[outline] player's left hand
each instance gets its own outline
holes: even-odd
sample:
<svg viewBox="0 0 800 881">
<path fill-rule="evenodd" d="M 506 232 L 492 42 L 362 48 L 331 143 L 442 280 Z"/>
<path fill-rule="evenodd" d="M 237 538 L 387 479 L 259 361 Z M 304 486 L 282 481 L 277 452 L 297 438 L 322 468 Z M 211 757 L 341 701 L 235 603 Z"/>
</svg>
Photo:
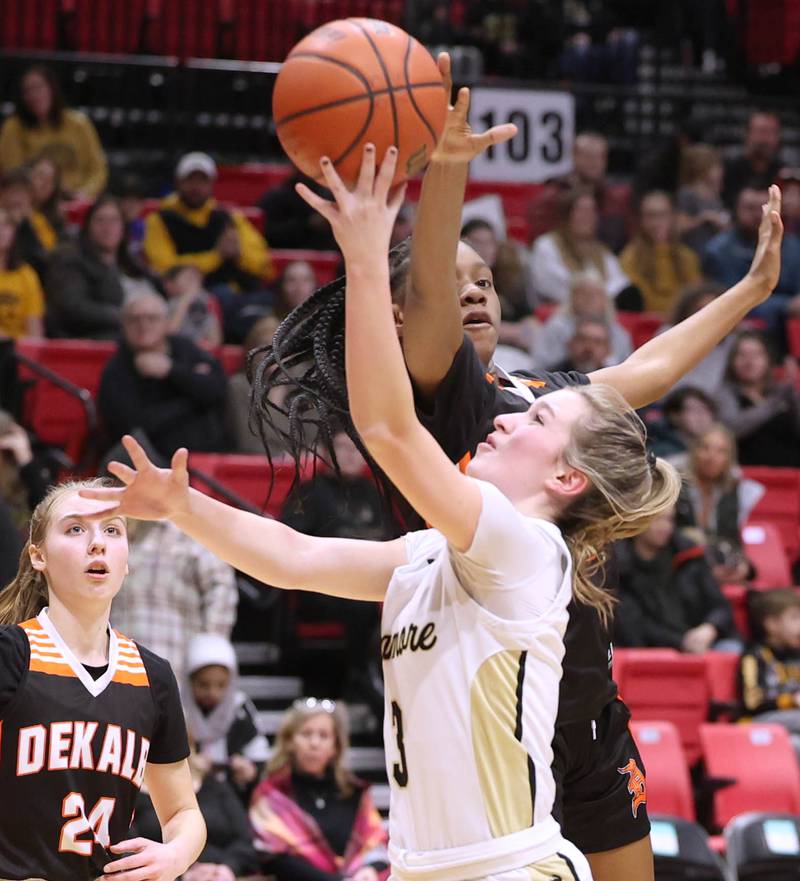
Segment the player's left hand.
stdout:
<svg viewBox="0 0 800 881">
<path fill-rule="evenodd" d="M 182 868 L 177 853 L 169 844 L 163 844 L 143 838 L 135 838 L 112 845 L 109 849 L 112 853 L 118 854 L 125 853 L 129 855 L 109 863 L 104 868 L 104 874 L 113 876 L 114 881 L 174 881 L 181 873 Z"/>
<path fill-rule="evenodd" d="M 512 123 L 500 124 L 480 133 L 473 132 L 468 120 L 470 101 L 470 90 L 463 86 L 458 93 L 455 105 L 449 104 L 444 128 L 432 155 L 432 161 L 458 163 L 467 163 L 489 147 L 512 139 L 517 133 L 517 127 Z M 438 66 L 443 79 L 449 103 L 452 90 L 451 61 L 447 52 L 441 52 L 438 57 Z"/>
<path fill-rule="evenodd" d="M 759 302 L 766 300 L 777 284 L 781 269 L 781 248 L 783 236 L 783 226 L 781 218 L 781 204 L 782 200 L 780 188 L 775 184 L 769 187 L 769 202 L 761 208 L 763 212 L 759 232 L 757 245 L 748 276 L 759 284 Z"/>
<path fill-rule="evenodd" d="M 329 221 L 346 261 L 373 264 L 377 257 L 383 259 L 388 252 L 393 226 L 405 195 L 405 183 L 391 192 L 398 152 L 395 146 L 390 147 L 376 172 L 375 146 L 370 143 L 365 145 L 358 179 L 353 189 L 348 190 L 328 157 L 321 157 L 320 164 L 325 181 L 334 198 L 333 202 L 323 199 L 303 184 L 296 184 L 296 191 L 307 203 Z"/>
</svg>

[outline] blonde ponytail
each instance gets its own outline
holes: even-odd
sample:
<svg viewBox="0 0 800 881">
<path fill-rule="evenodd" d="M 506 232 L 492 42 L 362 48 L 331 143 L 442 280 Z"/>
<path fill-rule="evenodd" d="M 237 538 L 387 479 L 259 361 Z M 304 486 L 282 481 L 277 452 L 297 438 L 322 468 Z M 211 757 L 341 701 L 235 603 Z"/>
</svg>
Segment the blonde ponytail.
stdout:
<svg viewBox="0 0 800 881">
<path fill-rule="evenodd" d="M 610 593 L 595 583 L 594 578 L 602 568 L 607 558 L 606 548 L 609 543 L 636 535 L 645 530 L 653 519 L 673 507 L 680 491 L 681 481 L 676 469 L 663 459 L 658 459 L 646 450 L 646 431 L 643 423 L 618 392 L 609 386 L 594 385 L 575 389 L 588 402 L 591 412 L 590 417 L 577 423 L 564 453 L 565 462 L 588 476 L 591 486 L 559 517 L 559 525 L 573 560 L 575 598 L 597 609 L 604 624 L 608 623 L 615 600 Z"/>
<path fill-rule="evenodd" d="M 78 491 L 85 488 L 96 488 L 114 485 L 114 481 L 104 478 L 79 481 L 70 481 L 51 488 L 35 508 L 31 516 L 29 538 L 21 553 L 16 577 L 0 592 L 0 625 L 17 624 L 36 616 L 48 603 L 48 587 L 44 574 L 33 567 L 30 557 L 30 546 L 40 547 L 44 541 L 50 524 L 52 510 L 58 500 L 68 493 Z"/>
</svg>

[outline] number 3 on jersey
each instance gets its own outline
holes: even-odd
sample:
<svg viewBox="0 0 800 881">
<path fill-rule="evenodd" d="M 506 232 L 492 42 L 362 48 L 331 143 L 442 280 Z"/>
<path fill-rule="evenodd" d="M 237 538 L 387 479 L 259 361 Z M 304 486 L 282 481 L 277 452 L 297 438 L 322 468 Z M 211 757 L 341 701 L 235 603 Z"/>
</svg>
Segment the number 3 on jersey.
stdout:
<svg viewBox="0 0 800 881">
<path fill-rule="evenodd" d="M 96 842 L 107 848 L 110 843 L 109 825 L 116 803 L 116 798 L 103 797 L 99 799 L 87 816 L 83 794 L 71 792 L 64 799 L 62 806 L 62 817 L 71 818 L 62 828 L 59 843 L 59 852 L 75 853 L 84 856 L 90 857 Z M 88 833 L 91 837 L 83 838 Z"/>
<path fill-rule="evenodd" d="M 396 701 L 392 701 L 391 705 L 392 713 L 392 724 L 395 731 L 397 746 L 401 762 L 393 764 L 393 776 L 398 786 L 403 787 L 407 786 L 408 782 L 408 771 L 403 736 L 402 710 Z"/>
</svg>

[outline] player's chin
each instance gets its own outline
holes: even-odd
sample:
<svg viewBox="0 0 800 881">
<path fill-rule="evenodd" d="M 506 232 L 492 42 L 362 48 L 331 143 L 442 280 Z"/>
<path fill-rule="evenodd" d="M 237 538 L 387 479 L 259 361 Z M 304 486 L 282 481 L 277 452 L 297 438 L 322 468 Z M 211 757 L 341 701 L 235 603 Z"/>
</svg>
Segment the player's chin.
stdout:
<svg viewBox="0 0 800 881">
<path fill-rule="evenodd" d="M 498 331 L 493 325 L 486 323 L 482 324 L 465 325 L 465 331 L 472 342 L 477 354 L 484 365 L 488 365 L 494 355 L 498 342 Z"/>
</svg>

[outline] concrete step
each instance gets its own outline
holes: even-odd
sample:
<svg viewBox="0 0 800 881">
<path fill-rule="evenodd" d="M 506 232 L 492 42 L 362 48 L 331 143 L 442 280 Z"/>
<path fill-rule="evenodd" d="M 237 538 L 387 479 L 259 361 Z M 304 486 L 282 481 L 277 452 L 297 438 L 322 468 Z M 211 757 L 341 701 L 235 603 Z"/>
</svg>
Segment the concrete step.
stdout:
<svg viewBox="0 0 800 881">
<path fill-rule="evenodd" d="M 298 677 L 276 676 L 254 676 L 247 675 L 239 677 L 240 688 L 254 701 L 279 701 L 288 703 L 300 696 L 302 688 L 302 680 Z"/>
<path fill-rule="evenodd" d="M 264 642 L 235 642 L 234 647 L 240 668 L 247 666 L 269 665 L 274 664 L 279 660 L 280 652 L 278 646 Z"/>
</svg>

